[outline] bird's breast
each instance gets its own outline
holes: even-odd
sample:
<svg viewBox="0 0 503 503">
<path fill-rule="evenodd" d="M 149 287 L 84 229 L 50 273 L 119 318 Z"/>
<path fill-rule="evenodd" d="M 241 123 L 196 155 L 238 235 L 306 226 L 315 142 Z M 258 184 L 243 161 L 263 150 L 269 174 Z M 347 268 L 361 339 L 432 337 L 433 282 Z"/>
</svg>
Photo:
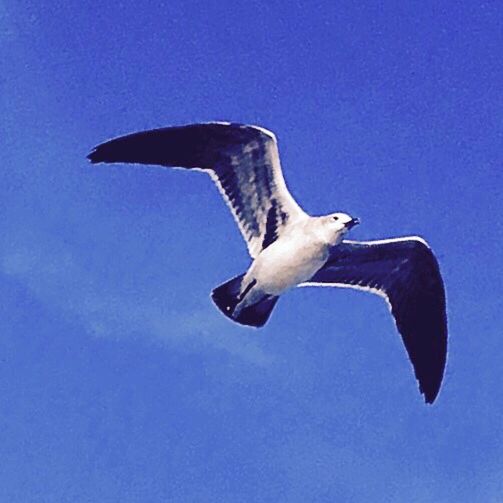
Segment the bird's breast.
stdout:
<svg viewBox="0 0 503 503">
<path fill-rule="evenodd" d="M 312 277 L 326 261 L 328 257 L 328 248 L 323 242 L 310 240 L 305 236 L 292 236 L 277 240 L 263 251 L 256 259 L 247 274 L 257 280 L 257 286 L 265 292 L 271 295 L 278 295 L 302 282 L 306 281 Z"/>
</svg>

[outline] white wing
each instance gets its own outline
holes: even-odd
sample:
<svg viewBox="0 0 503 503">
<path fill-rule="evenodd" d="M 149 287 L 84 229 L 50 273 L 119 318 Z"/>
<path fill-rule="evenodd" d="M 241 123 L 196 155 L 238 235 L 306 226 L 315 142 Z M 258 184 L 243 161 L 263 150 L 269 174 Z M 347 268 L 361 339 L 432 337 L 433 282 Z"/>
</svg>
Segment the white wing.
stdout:
<svg viewBox="0 0 503 503">
<path fill-rule="evenodd" d="M 334 248 L 328 261 L 304 286 L 314 285 L 321 286 L 349 287 L 374 292 L 386 298 L 407 351 L 426 402 L 431 403 L 435 400 L 441 385 L 446 361 L 447 347 L 447 329 L 446 306 L 444 287 L 436 258 L 424 240 L 416 237 L 367 242 L 345 241 Z"/>
<path fill-rule="evenodd" d="M 110 162 L 153 164 L 172 167 L 195 168 L 208 172 L 216 184 L 230 209 L 247 244 L 250 255 L 254 258 L 266 247 L 276 240 L 289 223 L 307 216 L 289 193 L 282 175 L 277 144 L 274 134 L 257 126 L 223 123 L 208 123 L 158 129 L 122 136 L 97 146 L 88 156 L 91 163 Z"/>
</svg>

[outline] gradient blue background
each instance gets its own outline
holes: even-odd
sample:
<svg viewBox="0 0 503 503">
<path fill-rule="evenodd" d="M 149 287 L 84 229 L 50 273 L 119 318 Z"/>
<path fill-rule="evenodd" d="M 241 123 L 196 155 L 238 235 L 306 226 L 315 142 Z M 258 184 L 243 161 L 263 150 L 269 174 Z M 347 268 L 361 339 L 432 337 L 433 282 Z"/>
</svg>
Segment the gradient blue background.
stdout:
<svg viewBox="0 0 503 503">
<path fill-rule="evenodd" d="M 260 502 L 377 501 L 396 502 L 503 501 L 502 295 L 501 288 L 503 94 L 502 11 L 500 2 L 329 2 L 187 1 L 144 3 L 128 0 L 105 7 L 96 2 L 48 2 L 0 0 L 0 310 L 0 502 Z M 212 306 L 210 289 L 249 266 L 245 245 L 214 186 L 203 174 L 128 166 L 90 166 L 84 157 L 94 145 L 116 135 L 147 128 L 210 120 L 227 120 L 260 124 L 277 132 L 286 180 L 303 207 L 316 215 L 343 209 L 363 219 L 353 238 L 367 239 L 416 234 L 426 237 L 436 252 L 447 285 L 450 341 L 448 366 L 442 391 L 433 407 L 424 405 L 399 338 L 383 300 L 365 293 L 330 289 L 299 289 L 284 295 L 267 326 L 258 332 L 231 324 Z"/>
</svg>

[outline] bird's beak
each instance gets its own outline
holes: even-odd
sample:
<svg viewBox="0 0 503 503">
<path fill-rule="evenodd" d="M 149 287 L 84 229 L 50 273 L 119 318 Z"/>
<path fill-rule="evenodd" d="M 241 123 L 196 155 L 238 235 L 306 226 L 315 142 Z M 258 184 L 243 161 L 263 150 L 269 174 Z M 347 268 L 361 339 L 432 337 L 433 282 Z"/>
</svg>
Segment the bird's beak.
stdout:
<svg viewBox="0 0 503 503">
<path fill-rule="evenodd" d="M 358 218 L 352 218 L 352 220 L 351 220 L 345 224 L 345 225 L 348 230 L 357 225 L 361 222 L 360 221 Z"/>
</svg>

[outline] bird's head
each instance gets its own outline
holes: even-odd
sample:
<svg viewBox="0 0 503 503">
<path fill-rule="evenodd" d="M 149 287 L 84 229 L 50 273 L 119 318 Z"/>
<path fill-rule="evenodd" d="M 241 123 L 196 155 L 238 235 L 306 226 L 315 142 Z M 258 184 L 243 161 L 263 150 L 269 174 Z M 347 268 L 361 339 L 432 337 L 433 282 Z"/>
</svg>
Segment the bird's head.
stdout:
<svg viewBox="0 0 503 503">
<path fill-rule="evenodd" d="M 344 236 L 351 228 L 360 223 L 359 219 L 351 216 L 347 214 L 338 212 L 322 217 L 324 231 L 327 237 L 327 241 L 332 245 L 336 245 L 342 240 Z"/>
</svg>

